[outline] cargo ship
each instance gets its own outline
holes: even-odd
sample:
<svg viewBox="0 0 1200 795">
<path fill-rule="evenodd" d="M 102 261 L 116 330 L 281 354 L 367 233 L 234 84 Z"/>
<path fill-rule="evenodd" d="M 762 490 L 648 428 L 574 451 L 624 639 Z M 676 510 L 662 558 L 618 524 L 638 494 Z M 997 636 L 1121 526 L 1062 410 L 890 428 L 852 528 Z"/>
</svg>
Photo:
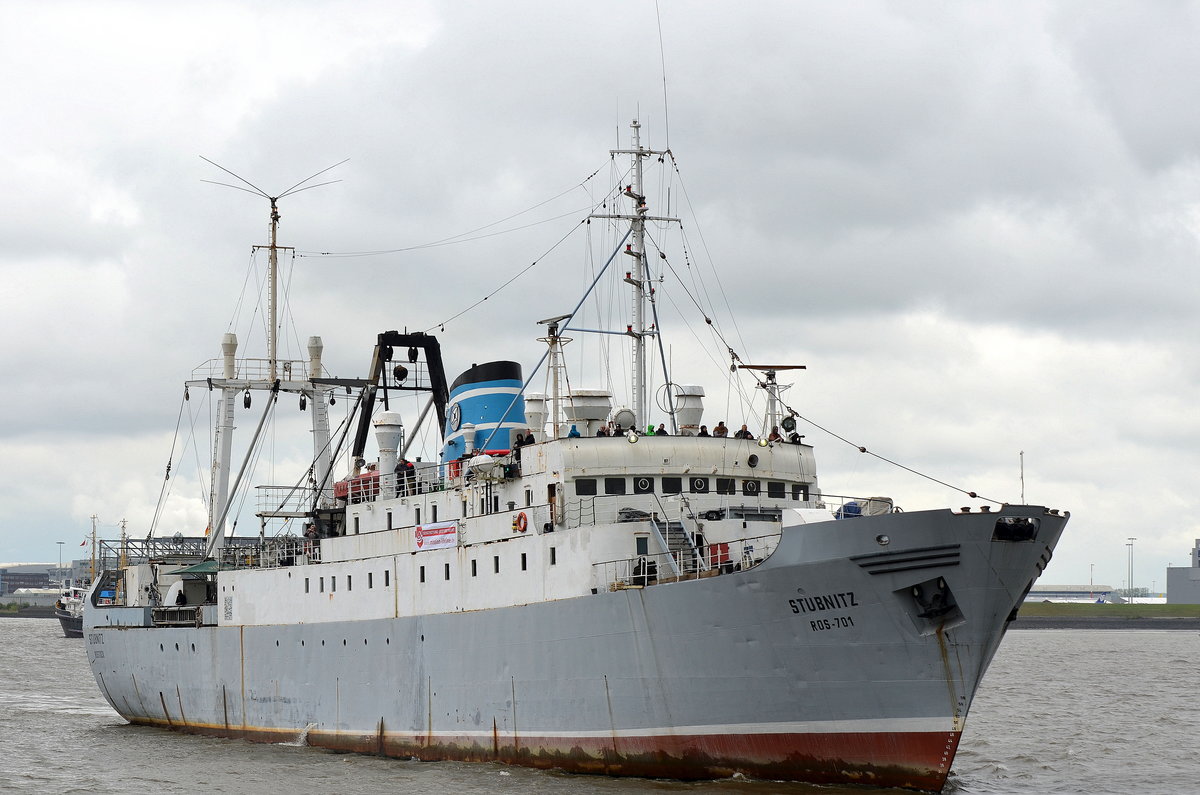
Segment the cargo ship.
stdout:
<svg viewBox="0 0 1200 795">
<path fill-rule="evenodd" d="M 627 395 L 564 384 L 564 347 L 576 312 L 542 320 L 543 358 L 529 374 L 517 361 L 487 361 L 446 376 L 440 341 L 430 333 L 386 331 L 375 336 L 365 376 L 337 379 L 324 373 L 322 341 L 310 337 L 307 360 L 280 360 L 273 341 L 266 360 L 238 359 L 236 336 L 225 334 L 221 356 L 196 371 L 187 388 L 211 390 L 217 400 L 208 534 L 156 536 L 110 544 L 84 611 L 87 656 L 103 696 L 128 722 L 210 735 L 428 760 L 489 761 L 596 774 L 701 779 L 733 776 L 939 791 L 949 774 L 974 695 L 1023 598 L 1048 562 L 1070 514 L 1049 507 L 998 502 L 906 512 L 890 496 L 836 494 L 818 486 L 814 449 L 797 430 L 804 417 L 784 400 L 781 378 L 793 365 L 730 363 L 760 389 L 766 406 L 735 435 L 705 419 L 704 388 L 663 379 L 654 417 L 647 364 L 659 339 L 645 226 L 675 220 L 651 214 L 643 187 L 642 162 L 670 155 L 643 147 L 634 121 L 631 147 L 611 153 L 631 160 L 626 184 L 617 184 L 592 215 L 625 231 L 596 280 L 613 272 L 631 291 L 631 322 L 616 332 L 629 342 L 633 374 Z M 282 398 L 299 402 L 311 419 L 313 460 L 292 483 L 259 487 L 259 533 L 243 537 L 227 531 L 247 466 L 231 460 L 235 403 L 249 410 L 251 392 L 267 393 L 245 461 L 260 451 L 264 428 Z M 414 460 L 413 441 L 427 420 L 441 438 L 437 460 Z M 330 404 L 336 399 L 354 400 L 353 423 L 331 429 Z M 278 209 L 272 197 L 270 259 L 274 294 Z M 416 392 L 425 403 L 407 417 L 395 396 Z M 548 393 L 529 391 L 544 364 Z"/>
</svg>

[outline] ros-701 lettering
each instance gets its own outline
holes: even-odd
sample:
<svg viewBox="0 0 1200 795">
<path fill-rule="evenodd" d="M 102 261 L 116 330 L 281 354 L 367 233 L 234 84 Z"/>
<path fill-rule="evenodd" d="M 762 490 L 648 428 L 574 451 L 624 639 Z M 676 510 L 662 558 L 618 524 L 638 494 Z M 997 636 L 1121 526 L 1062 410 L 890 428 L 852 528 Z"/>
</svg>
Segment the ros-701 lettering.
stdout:
<svg viewBox="0 0 1200 795">
<path fill-rule="evenodd" d="M 852 617 L 848 616 L 837 616 L 829 618 L 810 620 L 810 627 L 813 632 L 852 627 L 854 624 Z"/>
</svg>

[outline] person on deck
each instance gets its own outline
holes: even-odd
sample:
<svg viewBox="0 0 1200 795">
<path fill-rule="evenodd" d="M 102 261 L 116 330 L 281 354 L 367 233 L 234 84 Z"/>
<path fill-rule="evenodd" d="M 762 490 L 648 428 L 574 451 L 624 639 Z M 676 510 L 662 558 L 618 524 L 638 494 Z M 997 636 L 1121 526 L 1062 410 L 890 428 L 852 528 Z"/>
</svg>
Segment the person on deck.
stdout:
<svg viewBox="0 0 1200 795">
<path fill-rule="evenodd" d="M 779 431 L 778 426 L 773 426 L 771 431 L 768 437 L 768 442 L 782 442 L 783 438 Z"/>
<path fill-rule="evenodd" d="M 664 436 L 669 436 L 670 434 L 665 427 L 665 423 L 661 423 L 654 432 L 655 435 Z"/>
<path fill-rule="evenodd" d="M 713 429 L 712 436 L 714 437 L 723 438 L 728 436 L 728 428 L 723 421 L 720 421 L 717 426 Z"/>
<path fill-rule="evenodd" d="M 708 430 L 706 425 L 701 425 L 698 433 L 697 434 L 698 437 L 710 437 L 710 434 Z"/>
<path fill-rule="evenodd" d="M 752 440 L 755 438 L 749 430 L 747 425 L 743 424 L 739 430 L 734 435 L 735 438 L 740 439 Z"/>
<path fill-rule="evenodd" d="M 577 438 L 581 437 L 581 434 L 577 428 L 576 424 L 572 424 L 570 429 L 567 435 L 569 439 L 570 438 Z"/>
</svg>

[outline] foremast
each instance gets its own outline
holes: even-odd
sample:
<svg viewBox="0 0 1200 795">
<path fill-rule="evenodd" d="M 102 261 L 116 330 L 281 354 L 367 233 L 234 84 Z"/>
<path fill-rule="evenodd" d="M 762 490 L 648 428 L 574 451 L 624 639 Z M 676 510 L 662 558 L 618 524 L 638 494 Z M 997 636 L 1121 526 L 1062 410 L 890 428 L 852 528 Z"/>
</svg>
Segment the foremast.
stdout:
<svg viewBox="0 0 1200 795">
<path fill-rule="evenodd" d="M 299 394 L 301 411 L 311 407 L 314 454 L 310 482 L 312 489 L 312 507 L 329 507 L 334 503 L 330 481 L 333 464 L 330 436 L 327 394 L 332 387 L 313 382 L 322 374 L 323 343 L 319 336 L 310 336 L 307 347 L 308 361 L 280 361 L 278 351 L 278 254 L 281 249 L 289 250 L 293 248 L 278 245 L 278 227 L 281 217 L 277 205 L 277 197 L 270 197 L 270 244 L 253 248 L 268 250 L 268 297 L 267 360 L 237 359 L 238 339 L 235 333 L 224 333 L 221 344 L 222 352 L 220 376 L 186 382 L 187 386 L 220 389 L 211 472 L 206 555 L 215 556 L 224 546 L 231 500 L 230 477 L 233 452 L 234 410 L 238 392 L 244 392 L 243 405 L 248 410 L 252 404 L 251 392 L 258 391 L 270 392 L 269 402 L 276 401 L 280 392 Z M 272 406 L 268 406 L 247 454 L 248 459 Z"/>
</svg>

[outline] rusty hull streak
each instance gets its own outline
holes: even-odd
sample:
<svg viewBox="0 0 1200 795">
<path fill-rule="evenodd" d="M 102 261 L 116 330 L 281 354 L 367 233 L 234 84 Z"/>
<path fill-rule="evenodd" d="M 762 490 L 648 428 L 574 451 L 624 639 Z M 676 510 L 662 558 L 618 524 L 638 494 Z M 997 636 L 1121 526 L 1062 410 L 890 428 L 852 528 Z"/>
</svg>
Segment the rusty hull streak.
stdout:
<svg viewBox="0 0 1200 795">
<path fill-rule="evenodd" d="M 306 744 L 329 750 L 428 761 L 493 762 L 574 773 L 696 780 L 723 779 L 738 774 L 762 780 L 803 782 L 823 785 L 850 784 L 939 792 L 949 774 L 936 763 L 957 746 L 961 733 L 932 732 L 900 736 L 883 734 L 775 735 L 756 737 L 755 751 L 782 761 L 757 761 L 747 758 L 746 738 L 736 735 L 625 737 L 626 754 L 613 754 L 610 737 L 560 739 L 525 735 L 521 745 L 501 743 L 494 724 L 491 748 L 472 738 L 457 742 L 434 742 L 425 734 L 378 731 L 365 733 L 309 731 Z M 295 735 L 292 730 L 243 728 L 227 730 L 219 726 L 188 725 L 151 718 L 134 718 L 130 722 L 194 734 L 274 744 Z M 882 765 L 851 761 L 841 756 L 895 755 L 898 740 L 914 763 L 910 766 L 900 764 Z M 795 750 L 804 747 L 827 753 L 821 757 Z"/>
</svg>

